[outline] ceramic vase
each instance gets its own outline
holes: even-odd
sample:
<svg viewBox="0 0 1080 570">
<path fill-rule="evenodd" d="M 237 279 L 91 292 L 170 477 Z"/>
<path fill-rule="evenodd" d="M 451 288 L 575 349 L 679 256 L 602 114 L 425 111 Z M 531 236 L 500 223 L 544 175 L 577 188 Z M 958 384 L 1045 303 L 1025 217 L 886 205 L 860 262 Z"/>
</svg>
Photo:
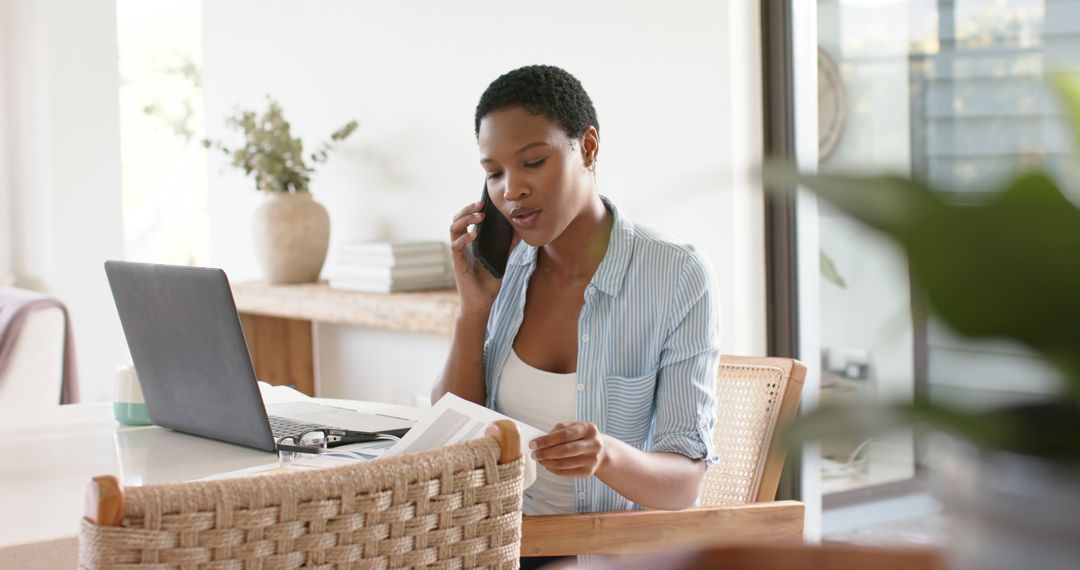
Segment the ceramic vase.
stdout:
<svg viewBox="0 0 1080 570">
<path fill-rule="evenodd" d="M 324 263 L 329 242 L 329 217 L 325 208 L 306 192 L 267 192 L 264 201 L 255 212 L 253 224 L 255 246 L 258 260 L 267 281 L 274 284 L 305 283 L 317 281 Z"/>
</svg>

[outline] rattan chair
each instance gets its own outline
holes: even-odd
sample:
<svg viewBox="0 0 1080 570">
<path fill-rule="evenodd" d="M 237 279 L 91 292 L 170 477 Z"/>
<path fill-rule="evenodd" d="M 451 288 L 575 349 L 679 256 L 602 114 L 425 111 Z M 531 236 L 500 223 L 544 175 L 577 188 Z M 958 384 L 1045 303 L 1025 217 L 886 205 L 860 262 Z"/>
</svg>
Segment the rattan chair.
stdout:
<svg viewBox="0 0 1080 570">
<path fill-rule="evenodd" d="M 718 371 L 717 400 L 718 420 L 714 443 L 721 460 L 705 474 L 699 507 L 678 511 L 653 511 L 647 510 L 601 513 L 524 516 L 522 528 L 522 556 L 567 556 L 583 554 L 625 554 L 660 550 L 680 545 L 705 546 L 769 542 L 802 542 L 804 506 L 796 501 L 774 501 L 785 454 L 776 435 L 778 427 L 792 420 L 796 414 L 806 372 L 806 366 L 797 360 L 782 358 L 723 356 Z"/>
<path fill-rule="evenodd" d="M 465 568 L 518 568 L 523 468 L 518 432 L 513 422 L 498 422 L 499 435 L 435 450 L 323 470 L 254 477 L 119 489 L 115 477 L 96 477 L 87 490 L 87 517 L 82 522 L 79 543 L 79 569 L 188 569 L 397 568 L 406 567 Z"/>
<path fill-rule="evenodd" d="M 790 422 L 796 415 L 806 373 L 806 365 L 794 359 L 723 356 L 719 367 L 717 387 L 717 425 L 713 443 L 721 458 L 719 463 L 707 471 L 703 484 L 700 505 L 705 506 L 734 505 L 770 501 L 775 497 L 785 457 L 784 449 L 774 435 L 778 427 Z"/>
</svg>

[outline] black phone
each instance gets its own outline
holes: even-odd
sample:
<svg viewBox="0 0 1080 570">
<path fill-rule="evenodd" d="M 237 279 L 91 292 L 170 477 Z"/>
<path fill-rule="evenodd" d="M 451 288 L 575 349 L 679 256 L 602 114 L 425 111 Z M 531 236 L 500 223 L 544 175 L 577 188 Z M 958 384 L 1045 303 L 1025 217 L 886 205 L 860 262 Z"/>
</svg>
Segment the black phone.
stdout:
<svg viewBox="0 0 1080 570">
<path fill-rule="evenodd" d="M 510 254 L 510 249 L 515 231 L 509 221 L 493 203 L 488 194 L 485 181 L 482 192 L 484 218 L 476 227 L 477 237 L 472 243 L 472 251 L 474 256 L 485 269 L 495 277 L 501 279 L 504 275 Z"/>
</svg>

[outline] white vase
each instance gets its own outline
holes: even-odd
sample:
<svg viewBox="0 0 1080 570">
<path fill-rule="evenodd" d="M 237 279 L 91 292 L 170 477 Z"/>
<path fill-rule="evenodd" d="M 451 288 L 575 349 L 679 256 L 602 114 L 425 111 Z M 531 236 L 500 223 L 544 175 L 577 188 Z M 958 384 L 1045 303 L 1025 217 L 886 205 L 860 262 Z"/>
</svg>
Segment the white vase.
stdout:
<svg viewBox="0 0 1080 570">
<path fill-rule="evenodd" d="M 266 192 L 265 200 L 255 212 L 253 225 L 255 246 L 260 265 L 268 282 L 277 284 L 313 282 L 317 280 L 325 260 L 329 241 L 329 217 L 325 208 L 311 197 L 310 192 Z"/>
</svg>

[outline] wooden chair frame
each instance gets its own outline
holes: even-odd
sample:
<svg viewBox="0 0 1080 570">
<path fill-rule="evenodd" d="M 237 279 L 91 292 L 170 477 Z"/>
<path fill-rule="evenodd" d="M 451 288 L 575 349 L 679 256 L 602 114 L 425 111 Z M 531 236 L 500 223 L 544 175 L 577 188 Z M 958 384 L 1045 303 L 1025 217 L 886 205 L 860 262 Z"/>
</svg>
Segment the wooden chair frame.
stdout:
<svg viewBox="0 0 1080 570">
<path fill-rule="evenodd" d="M 774 501 L 786 454 L 781 441 L 775 435 L 779 428 L 793 420 L 796 415 L 807 370 L 803 363 L 794 359 L 770 357 L 725 356 L 721 357 L 721 366 L 766 366 L 782 369 L 785 380 L 776 421 L 769 427 L 767 456 L 760 466 L 752 504 L 696 507 L 680 511 L 647 510 L 618 512 L 524 516 L 522 524 L 522 557 L 567 556 L 583 554 L 630 554 L 654 551 L 681 546 L 714 546 L 769 542 L 801 543 L 803 539 L 804 504 L 794 501 Z"/>
</svg>

